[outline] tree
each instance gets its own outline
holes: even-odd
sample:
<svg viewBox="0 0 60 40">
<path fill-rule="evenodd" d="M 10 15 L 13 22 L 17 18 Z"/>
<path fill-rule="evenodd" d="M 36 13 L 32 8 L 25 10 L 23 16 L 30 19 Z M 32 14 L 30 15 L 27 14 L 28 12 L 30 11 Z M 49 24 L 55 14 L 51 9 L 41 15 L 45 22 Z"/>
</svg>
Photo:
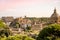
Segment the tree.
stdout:
<svg viewBox="0 0 60 40">
<path fill-rule="evenodd" d="M 26 25 L 28 26 L 26 28 L 28 31 L 31 30 L 31 26 Z"/>
<path fill-rule="evenodd" d="M 20 26 L 19 22 L 18 22 L 12 21 L 14 22 L 11 22 L 9 26 L 15 28 L 20 28 Z"/>
<path fill-rule="evenodd" d="M 42 30 L 39 34 L 37 38 L 37 40 L 56 40 L 58 39 L 56 38 L 60 38 L 60 25 L 58 24 L 52 24 Z M 59 39 L 59 40 L 60 40 L 60 39 Z"/>
<path fill-rule="evenodd" d="M 6 28 L 6 27 L 5 23 L 1 20 L 0 21 L 0 30 L 2 28 Z"/>
<path fill-rule="evenodd" d="M 14 36 L 10 36 L 5 39 L 7 40 L 34 40 L 34 39 L 25 35 L 16 35 Z"/>
<path fill-rule="evenodd" d="M 2 20 L 0 20 L 0 36 L 3 37 L 5 36 L 8 37 L 10 33 L 9 26 L 8 28 Z"/>
</svg>

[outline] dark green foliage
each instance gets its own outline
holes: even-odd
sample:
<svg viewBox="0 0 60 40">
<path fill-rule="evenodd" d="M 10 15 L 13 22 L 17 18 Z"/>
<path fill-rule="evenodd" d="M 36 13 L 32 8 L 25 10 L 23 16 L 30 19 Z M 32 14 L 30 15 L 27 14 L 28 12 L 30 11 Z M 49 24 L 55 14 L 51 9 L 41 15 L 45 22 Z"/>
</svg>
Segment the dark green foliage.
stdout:
<svg viewBox="0 0 60 40">
<path fill-rule="evenodd" d="M 29 26 L 26 27 L 27 30 L 31 30 L 31 27 Z"/>
<path fill-rule="evenodd" d="M 3 37 L 5 36 L 8 37 L 11 33 L 9 29 L 4 29 L 0 30 L 0 36 Z M 2 35 L 3 35 L 4 36 L 2 36 Z"/>
<path fill-rule="evenodd" d="M 20 24 L 17 22 L 13 22 L 15 21 L 11 22 L 9 26 L 15 28 L 20 28 Z"/>
<path fill-rule="evenodd" d="M 37 40 L 54 40 L 58 38 L 60 38 L 60 25 L 58 24 L 53 24 L 51 25 L 50 25 L 42 30 L 39 34 L 37 38 Z"/>
<path fill-rule="evenodd" d="M 0 37 L 4 37 L 4 36 L 8 37 L 10 33 L 10 31 L 8 27 L 6 26 L 2 20 L 0 20 Z"/>
</svg>

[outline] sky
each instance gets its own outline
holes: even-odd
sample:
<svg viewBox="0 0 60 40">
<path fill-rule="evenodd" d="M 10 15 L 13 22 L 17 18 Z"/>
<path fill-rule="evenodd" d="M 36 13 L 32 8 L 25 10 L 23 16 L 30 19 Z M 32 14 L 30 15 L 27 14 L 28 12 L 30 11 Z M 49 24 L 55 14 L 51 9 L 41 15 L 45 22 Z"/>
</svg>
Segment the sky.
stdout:
<svg viewBox="0 0 60 40">
<path fill-rule="evenodd" d="M 0 0 L 0 17 L 5 16 L 9 16 L 18 17 L 22 17 L 26 16 L 31 17 L 50 17 L 52 14 L 54 10 L 55 7 L 57 10 L 57 12 L 60 16 L 59 12 L 60 14 L 60 0 Z"/>
</svg>

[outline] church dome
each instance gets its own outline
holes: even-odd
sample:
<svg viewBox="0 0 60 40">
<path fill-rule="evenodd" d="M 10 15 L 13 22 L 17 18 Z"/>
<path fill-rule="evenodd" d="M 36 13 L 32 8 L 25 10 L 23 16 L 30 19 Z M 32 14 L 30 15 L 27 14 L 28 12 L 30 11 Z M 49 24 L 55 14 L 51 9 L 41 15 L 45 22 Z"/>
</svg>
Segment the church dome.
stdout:
<svg viewBox="0 0 60 40">
<path fill-rule="evenodd" d="M 57 14 L 56 9 L 54 9 L 54 12 L 51 17 L 59 17 L 58 12 Z"/>
<path fill-rule="evenodd" d="M 60 25 L 60 17 L 56 11 L 56 9 L 54 9 L 54 11 L 50 18 L 50 23 L 59 23 Z"/>
</svg>

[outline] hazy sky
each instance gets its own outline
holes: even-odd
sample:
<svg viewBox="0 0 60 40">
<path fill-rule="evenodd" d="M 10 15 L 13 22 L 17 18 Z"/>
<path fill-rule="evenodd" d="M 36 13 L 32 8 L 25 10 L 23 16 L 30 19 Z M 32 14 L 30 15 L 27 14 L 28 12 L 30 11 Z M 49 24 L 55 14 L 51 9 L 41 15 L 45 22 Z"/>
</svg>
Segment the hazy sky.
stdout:
<svg viewBox="0 0 60 40">
<path fill-rule="evenodd" d="M 50 14 L 52 14 L 55 7 L 56 7 L 58 15 L 60 12 L 60 0 L 0 0 L 0 17 L 3 16 L 12 16 L 16 17 L 25 16 L 25 15 L 31 17 L 29 16 L 34 17 L 48 17 L 52 15 Z"/>
</svg>

